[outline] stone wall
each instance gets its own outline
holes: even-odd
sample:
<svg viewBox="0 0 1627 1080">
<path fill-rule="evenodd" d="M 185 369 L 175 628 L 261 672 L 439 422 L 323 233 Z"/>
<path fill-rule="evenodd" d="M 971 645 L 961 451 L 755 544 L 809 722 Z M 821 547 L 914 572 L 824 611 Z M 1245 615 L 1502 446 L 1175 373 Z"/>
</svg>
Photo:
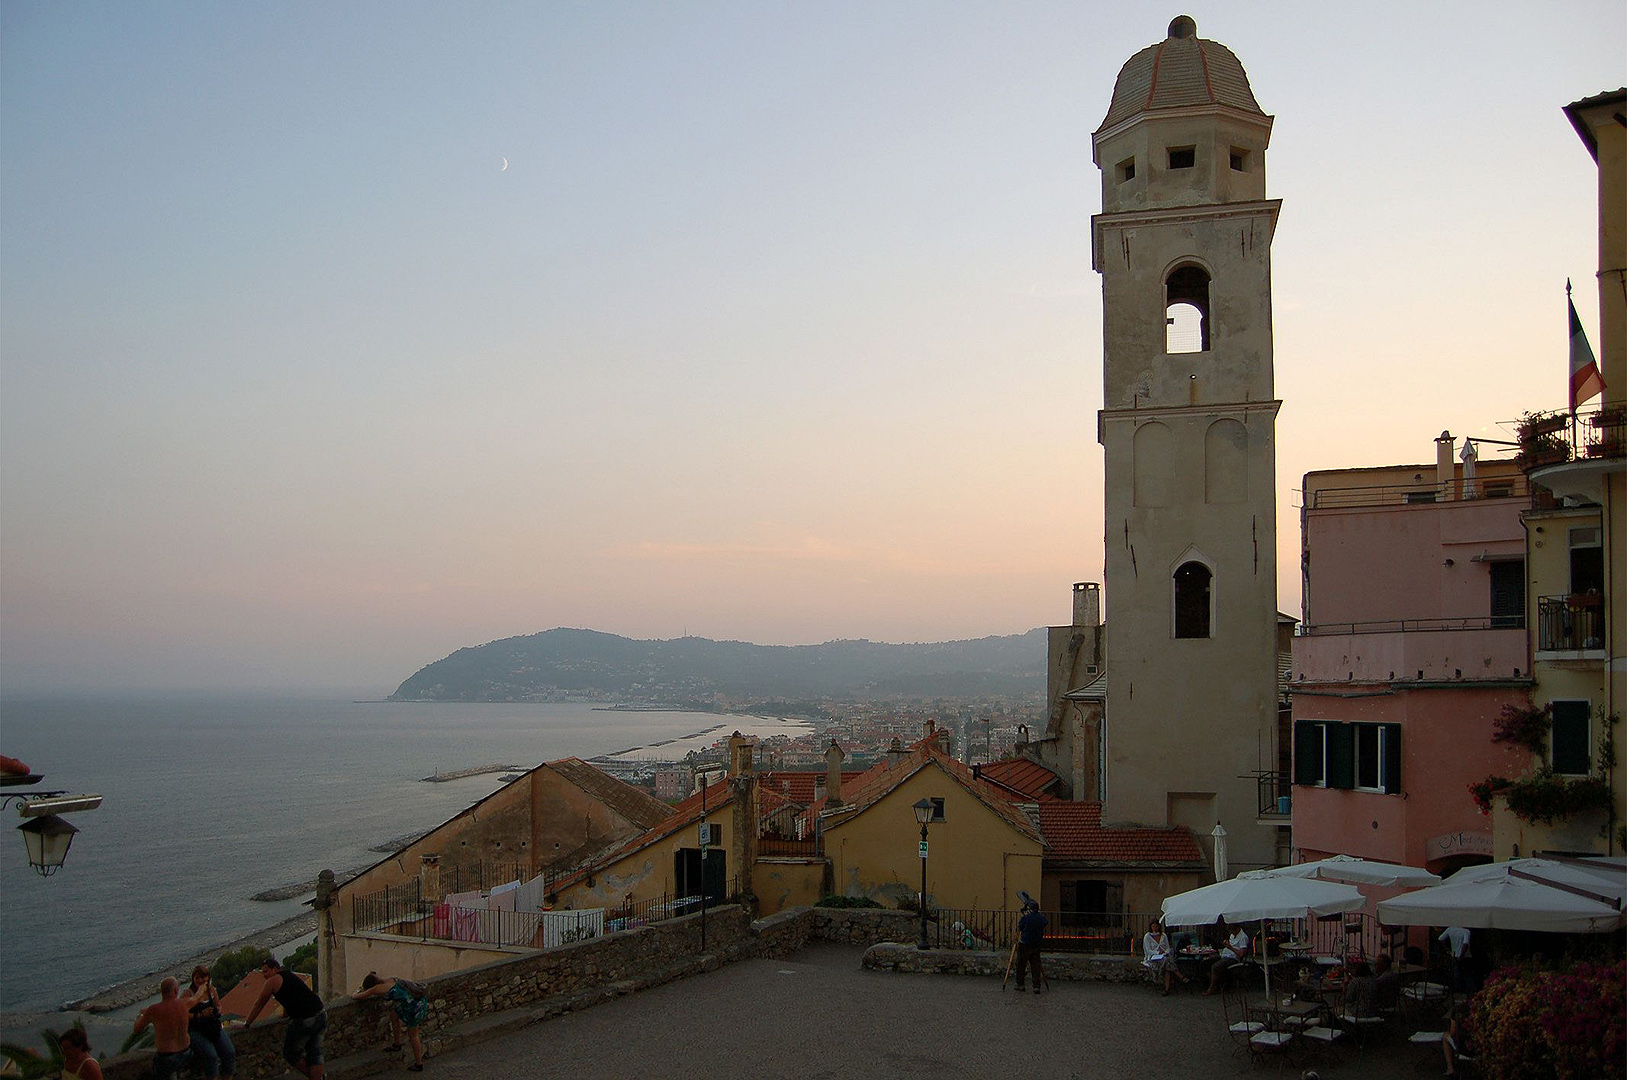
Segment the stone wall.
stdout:
<svg viewBox="0 0 1627 1080">
<path fill-rule="evenodd" d="M 794 908 L 754 922 L 740 906 L 728 905 L 708 911 L 705 950 L 701 945 L 701 915 L 694 915 L 488 963 L 423 980 L 429 990 L 429 1013 L 422 1030 L 426 1048 L 434 1054 L 510 1031 L 555 1015 L 747 958 L 788 956 L 815 940 L 854 945 L 915 941 L 917 921 L 910 912 L 880 909 Z M 388 1032 L 388 1007 L 383 1001 L 342 998 L 327 1003 L 329 1024 L 324 1040 L 325 1055 L 335 1075 L 357 1076 L 399 1067 L 399 1060 L 378 1053 Z M 230 1032 L 238 1055 L 237 1076 L 245 1080 L 272 1080 L 285 1074 L 280 1048 L 286 1024 L 282 1020 L 258 1022 L 252 1029 Z M 150 1051 L 114 1058 L 103 1064 L 106 1080 L 134 1080 L 151 1075 Z M 902 954 L 917 954 L 913 945 L 879 945 Z M 979 954 L 944 951 L 943 956 L 965 958 Z"/>
<path fill-rule="evenodd" d="M 1004 978 L 1010 958 L 1010 953 L 979 950 L 916 949 L 913 945 L 885 943 L 869 947 L 862 958 L 863 966 L 870 969 L 914 973 L 968 975 Z M 1082 980 L 1127 983 L 1151 981 L 1150 973 L 1138 961 L 1121 957 L 1065 953 L 1044 953 L 1043 958 L 1044 973 L 1049 980 L 1078 981 Z"/>
</svg>

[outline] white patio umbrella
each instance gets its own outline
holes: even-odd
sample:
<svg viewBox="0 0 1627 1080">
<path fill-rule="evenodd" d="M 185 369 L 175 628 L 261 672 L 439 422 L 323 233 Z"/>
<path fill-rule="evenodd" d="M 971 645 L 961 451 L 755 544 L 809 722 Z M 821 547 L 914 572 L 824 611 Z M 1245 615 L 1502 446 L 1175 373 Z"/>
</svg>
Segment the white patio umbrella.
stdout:
<svg viewBox="0 0 1627 1080">
<path fill-rule="evenodd" d="M 1352 885 L 1306 878 L 1241 876 L 1165 898 L 1163 902 L 1163 922 L 1167 925 L 1208 925 L 1223 917 L 1229 923 L 1259 922 L 1262 938 L 1266 919 L 1305 919 L 1360 909 L 1365 903 L 1365 897 Z M 1267 994 L 1270 990 L 1270 965 L 1264 964 Z"/>
<path fill-rule="evenodd" d="M 1587 867 L 1541 859 L 1522 859 L 1465 868 L 1440 885 L 1383 901 L 1377 906 L 1381 920 L 1390 925 L 1432 925 L 1580 933 L 1609 932 L 1627 925 L 1622 911 L 1627 897 L 1627 874 L 1608 868 Z"/>
<path fill-rule="evenodd" d="M 1421 868 L 1359 858 L 1341 854 L 1319 860 L 1282 867 L 1244 872 L 1240 877 L 1294 877 L 1313 878 L 1350 883 L 1407 888 L 1418 888 L 1441 884 L 1440 877 Z"/>
<path fill-rule="evenodd" d="M 1228 876 L 1227 832 L 1221 824 L 1217 823 L 1211 833 L 1213 840 L 1213 864 L 1214 874 L 1217 882 L 1226 880 Z"/>
</svg>

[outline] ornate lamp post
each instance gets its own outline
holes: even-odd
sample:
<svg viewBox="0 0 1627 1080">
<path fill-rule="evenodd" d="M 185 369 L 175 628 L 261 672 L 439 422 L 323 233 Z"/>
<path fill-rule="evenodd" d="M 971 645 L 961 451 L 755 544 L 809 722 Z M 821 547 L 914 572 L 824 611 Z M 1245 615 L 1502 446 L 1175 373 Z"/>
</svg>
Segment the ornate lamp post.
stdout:
<svg viewBox="0 0 1627 1080">
<path fill-rule="evenodd" d="M 0 806 L 17 800 L 19 816 L 29 819 L 17 827 L 23 836 L 30 864 L 43 876 L 49 877 L 62 867 L 73 837 L 79 830 L 58 815 L 96 809 L 102 801 L 101 795 L 69 795 L 58 790 L 28 794 L 0 793 Z M 42 778 L 14 759 L 6 758 L 0 776 L 0 787 L 7 788 L 37 785 Z"/>
<path fill-rule="evenodd" d="M 920 825 L 919 855 L 921 863 L 921 888 L 919 896 L 920 922 L 918 949 L 923 950 L 928 948 L 926 897 L 927 881 L 928 834 L 927 826 L 933 815 L 934 805 L 930 800 L 924 798 L 913 805 L 914 816 Z"/>
</svg>

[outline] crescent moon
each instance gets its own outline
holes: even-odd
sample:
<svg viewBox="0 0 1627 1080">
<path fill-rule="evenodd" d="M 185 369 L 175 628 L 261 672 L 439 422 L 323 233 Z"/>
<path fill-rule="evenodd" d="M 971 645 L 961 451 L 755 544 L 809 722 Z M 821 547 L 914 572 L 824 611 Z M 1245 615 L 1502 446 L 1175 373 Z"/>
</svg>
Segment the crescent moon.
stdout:
<svg viewBox="0 0 1627 1080">
<path fill-rule="evenodd" d="M 509 160 L 505 157 L 503 157 L 503 163 L 501 171 L 508 171 L 509 165 Z"/>
</svg>

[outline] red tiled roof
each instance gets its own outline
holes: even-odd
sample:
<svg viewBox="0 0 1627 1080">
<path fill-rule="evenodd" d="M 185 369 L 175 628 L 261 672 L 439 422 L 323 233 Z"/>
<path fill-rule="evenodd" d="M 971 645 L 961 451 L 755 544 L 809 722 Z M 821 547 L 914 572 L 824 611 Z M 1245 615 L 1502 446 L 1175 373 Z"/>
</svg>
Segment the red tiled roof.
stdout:
<svg viewBox="0 0 1627 1080">
<path fill-rule="evenodd" d="M 707 786 L 704 791 L 705 805 L 702 810 L 703 792 L 698 791 L 676 804 L 670 817 L 653 828 L 596 857 L 588 864 L 579 868 L 551 885 L 550 891 L 556 893 L 595 873 L 599 870 L 700 820 L 732 802 L 733 791 L 725 777 Z"/>
<path fill-rule="evenodd" d="M 547 763 L 547 767 L 599 801 L 641 830 L 653 827 L 671 814 L 671 807 L 641 790 L 613 777 L 587 762 L 575 757 L 569 757 Z"/>
<path fill-rule="evenodd" d="M 1054 771 L 1038 763 L 1020 757 L 994 762 L 980 767 L 978 771 L 981 777 L 1009 790 L 1008 797 L 1024 797 L 1029 800 L 1035 800 L 1060 781 Z"/>
<path fill-rule="evenodd" d="M 1011 801 L 1007 792 L 974 776 L 970 768 L 945 754 L 939 738 L 934 737 L 919 741 L 908 754 L 878 770 L 870 770 L 874 775 L 844 800 L 844 806 L 834 812 L 831 827 L 836 827 L 872 806 L 921 769 L 933 765 L 948 774 L 1016 830 L 1036 840 L 1044 841 L 1036 824 Z"/>
<path fill-rule="evenodd" d="M 1040 829 L 1050 849 L 1046 858 L 1056 860 L 1114 863 L 1203 863 L 1203 856 L 1191 832 L 1187 828 L 1104 827 L 1101 822 L 1101 804 L 1097 802 L 1078 802 L 1044 798 L 1039 803 Z"/>
<path fill-rule="evenodd" d="M 805 805 L 812 803 L 816 786 L 822 787 L 827 775 L 824 771 L 775 771 L 764 774 L 761 784 L 762 791 L 775 791 L 788 797 L 791 801 Z M 863 775 L 863 771 L 845 771 L 841 772 L 841 781 L 844 793 Z"/>
</svg>

